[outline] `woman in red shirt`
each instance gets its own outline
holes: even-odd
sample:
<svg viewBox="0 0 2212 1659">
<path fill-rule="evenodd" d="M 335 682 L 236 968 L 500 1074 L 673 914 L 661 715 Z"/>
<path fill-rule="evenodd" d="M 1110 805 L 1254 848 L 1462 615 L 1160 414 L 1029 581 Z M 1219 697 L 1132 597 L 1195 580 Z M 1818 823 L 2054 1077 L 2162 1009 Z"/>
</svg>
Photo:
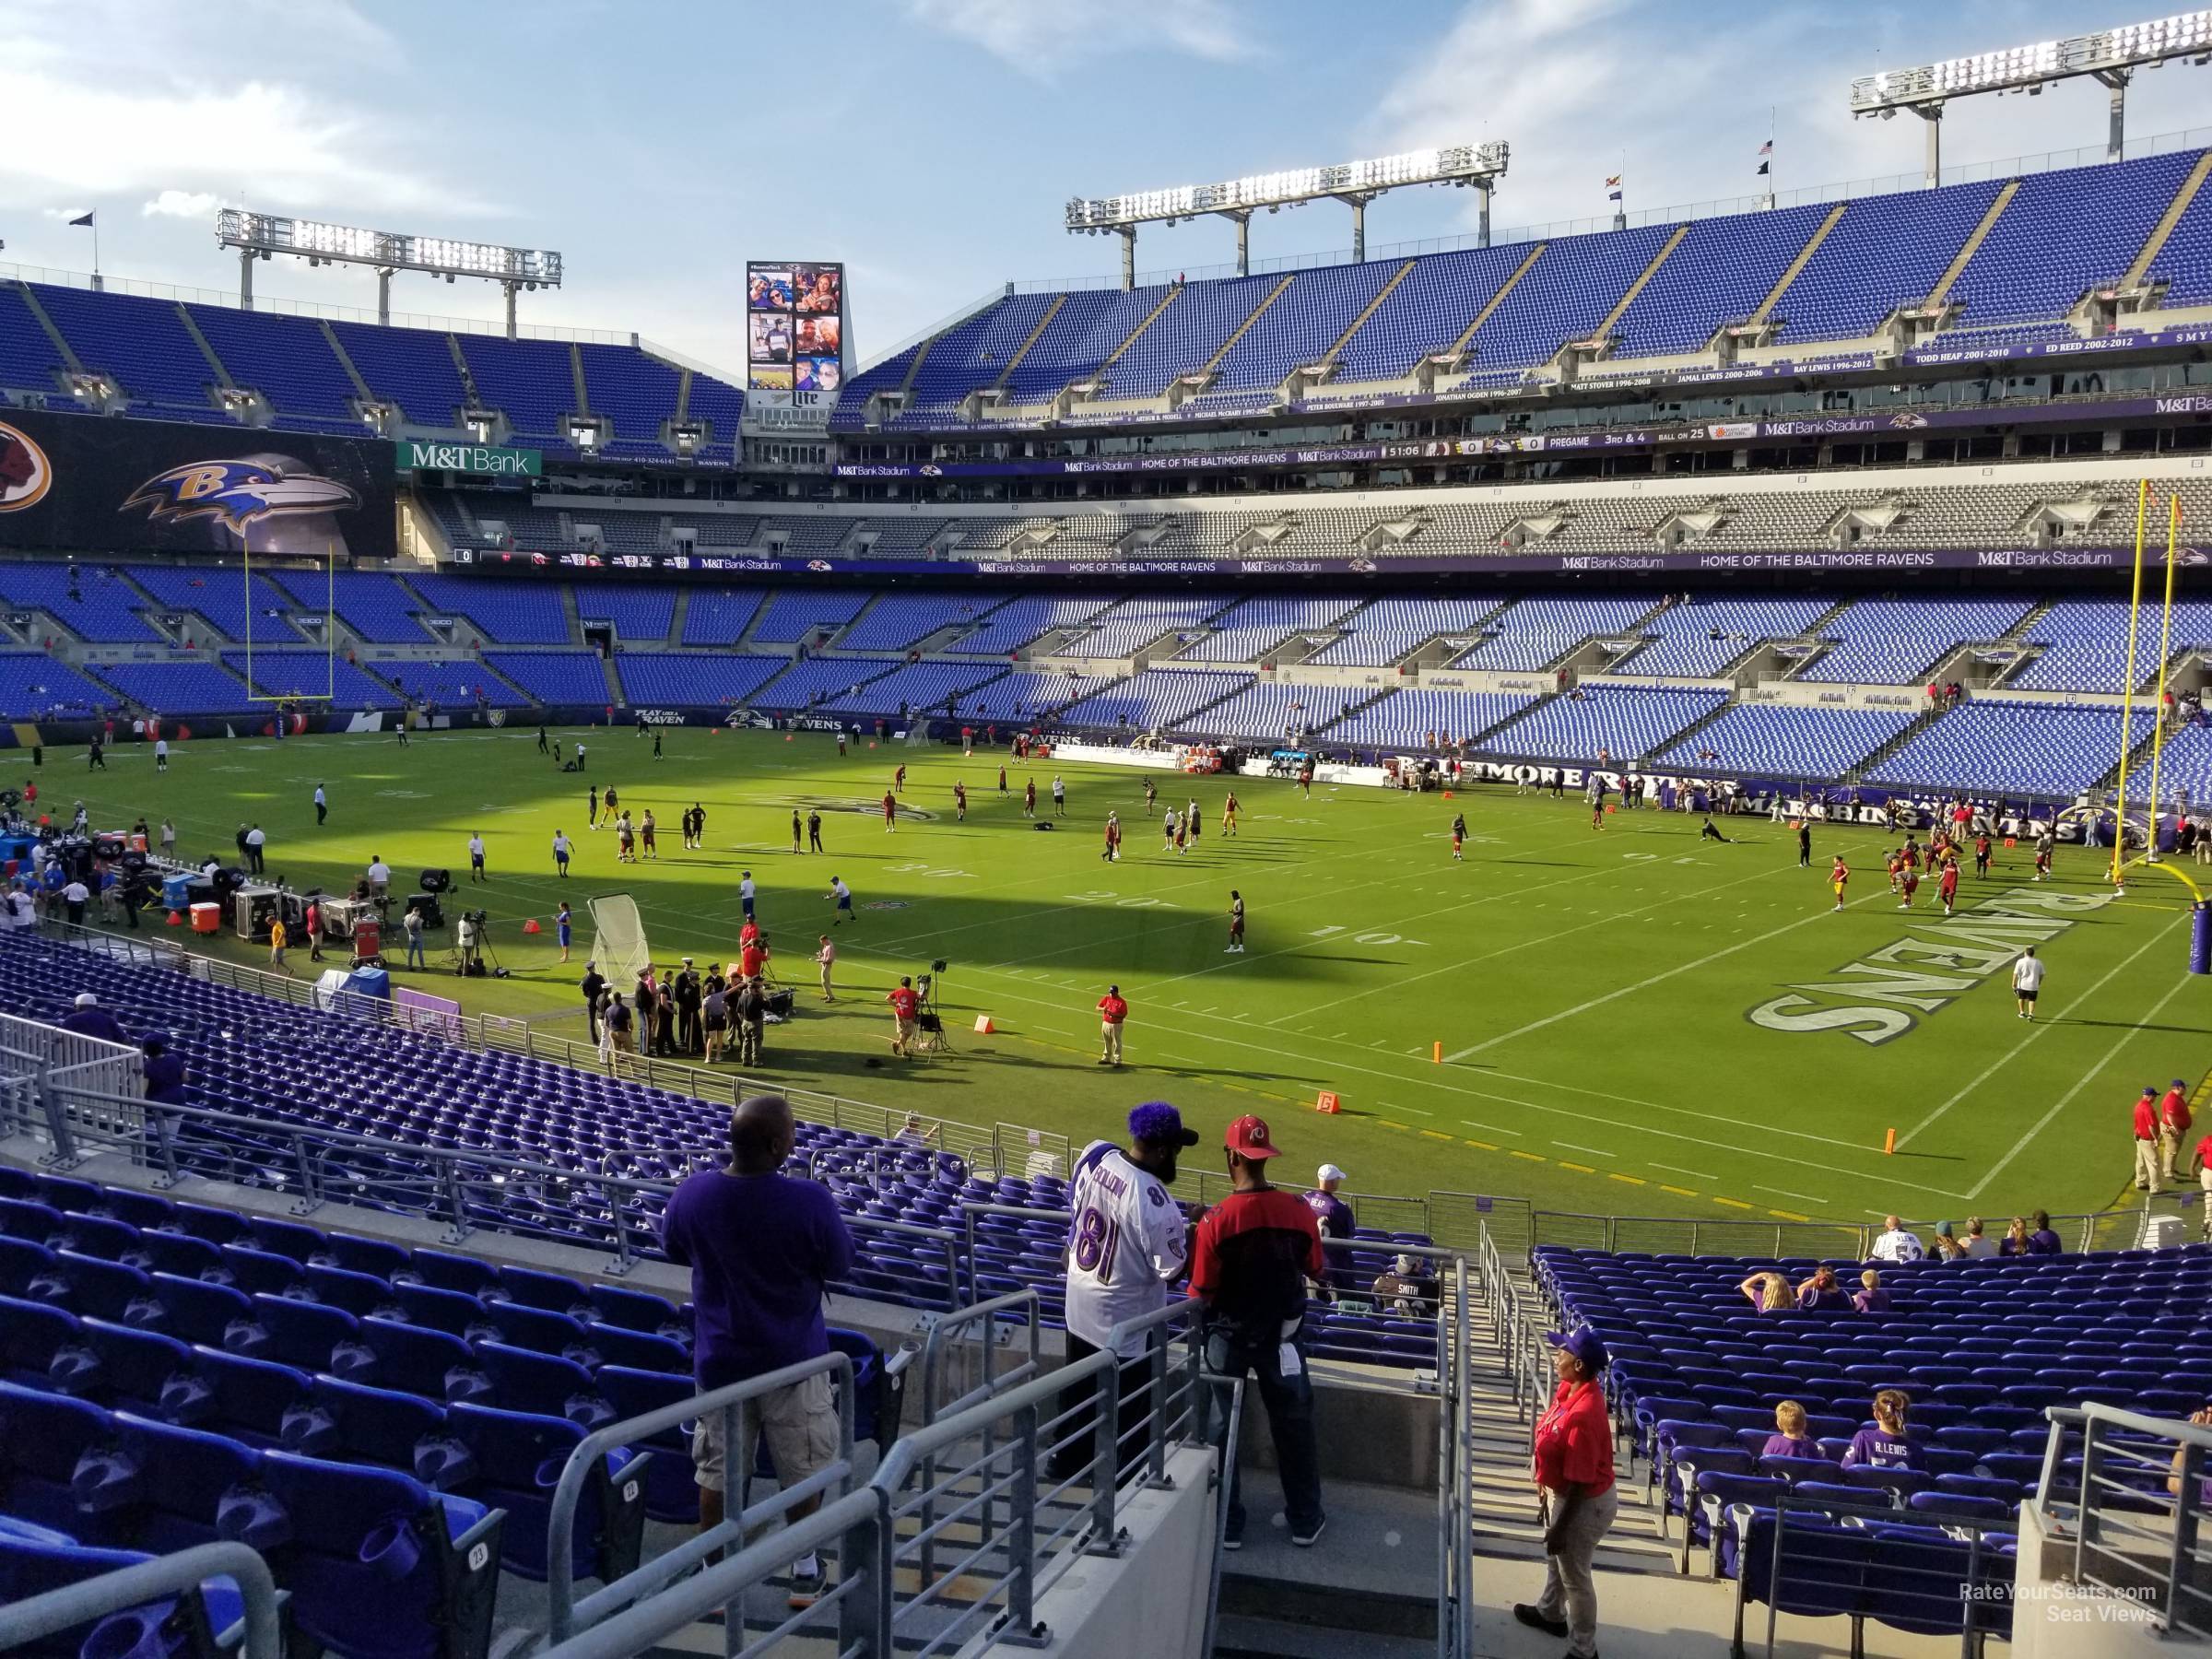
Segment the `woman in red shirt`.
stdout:
<svg viewBox="0 0 2212 1659">
<path fill-rule="evenodd" d="M 1521 1623 L 1569 1640 L 1569 1659 L 1594 1659 L 1597 1605 L 1592 1569 L 1595 1548 L 1616 1517 L 1618 1500 L 1614 1480 L 1612 1424 L 1598 1377 L 1608 1361 L 1605 1347 L 1595 1333 L 1584 1325 L 1573 1331 L 1547 1334 L 1559 1386 L 1535 1429 L 1532 1474 L 1545 1500 L 1547 1576 L 1538 1603 L 1515 1605 L 1514 1616 Z"/>
</svg>

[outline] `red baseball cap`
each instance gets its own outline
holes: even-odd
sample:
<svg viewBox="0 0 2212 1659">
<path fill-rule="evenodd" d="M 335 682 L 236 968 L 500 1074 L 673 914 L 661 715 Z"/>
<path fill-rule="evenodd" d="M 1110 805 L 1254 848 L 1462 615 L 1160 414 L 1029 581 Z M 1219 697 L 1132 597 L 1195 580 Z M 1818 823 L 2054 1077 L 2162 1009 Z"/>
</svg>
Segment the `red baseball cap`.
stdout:
<svg viewBox="0 0 2212 1659">
<path fill-rule="evenodd" d="M 1255 1115 L 1247 1114 L 1232 1122 L 1226 1130 L 1224 1143 L 1227 1149 L 1254 1161 L 1278 1156 L 1278 1149 L 1273 1146 L 1268 1126 L 1265 1120 Z"/>
</svg>

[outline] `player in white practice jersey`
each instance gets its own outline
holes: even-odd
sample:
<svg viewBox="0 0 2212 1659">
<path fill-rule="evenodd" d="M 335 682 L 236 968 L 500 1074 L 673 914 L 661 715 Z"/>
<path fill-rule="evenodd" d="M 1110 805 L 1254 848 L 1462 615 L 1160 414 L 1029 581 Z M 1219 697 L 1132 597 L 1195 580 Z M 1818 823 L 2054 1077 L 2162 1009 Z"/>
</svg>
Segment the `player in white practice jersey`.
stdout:
<svg viewBox="0 0 2212 1659">
<path fill-rule="evenodd" d="M 1101 1140 L 1088 1145 L 1076 1163 L 1068 1202 L 1075 1218 L 1066 1252 L 1065 1317 L 1069 1365 L 1105 1349 L 1112 1327 L 1169 1305 L 1171 1285 L 1184 1273 L 1189 1255 L 1189 1224 L 1169 1191 L 1182 1149 L 1198 1144 L 1172 1105 L 1155 1101 L 1137 1106 L 1129 1113 L 1130 1151 Z M 1096 1420 L 1088 1408 L 1097 1394 L 1098 1378 L 1086 1378 L 1063 1393 L 1060 1411 L 1071 1414 L 1059 1432 L 1068 1441 L 1053 1454 L 1051 1472 L 1054 1480 L 1069 1479 L 1088 1467 L 1096 1451 Z M 1148 1371 L 1147 1335 L 1142 1333 L 1116 1343 L 1122 1468 L 1140 1451 L 1131 1437 L 1134 1418 L 1141 1417 Z"/>
</svg>

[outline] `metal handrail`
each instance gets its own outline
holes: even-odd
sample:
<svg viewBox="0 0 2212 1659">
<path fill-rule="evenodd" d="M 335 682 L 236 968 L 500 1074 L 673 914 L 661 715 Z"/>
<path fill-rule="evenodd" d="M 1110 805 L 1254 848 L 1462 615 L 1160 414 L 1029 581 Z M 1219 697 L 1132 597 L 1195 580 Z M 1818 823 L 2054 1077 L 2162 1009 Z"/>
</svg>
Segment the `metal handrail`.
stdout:
<svg viewBox="0 0 2212 1659">
<path fill-rule="evenodd" d="M 625 1659 L 660 1645 L 667 1636 L 719 1610 L 724 1614 L 728 1652 L 735 1655 L 763 1653 L 819 1614 L 825 1602 L 837 1607 L 840 1623 L 840 1652 L 884 1655 L 889 1651 L 873 1638 L 889 1626 L 890 1587 L 887 1575 L 851 1571 L 876 1561 L 889 1524 L 882 1492 L 865 1487 L 723 1559 L 663 1591 L 554 1642 L 540 1659 Z M 843 1570 L 839 1583 L 809 1608 L 794 1616 L 749 1645 L 738 1647 L 744 1593 L 788 1566 L 794 1557 L 837 1544 Z M 846 1637 L 849 1625 L 865 1645 Z"/>
<path fill-rule="evenodd" d="M 840 1500 L 853 1489 L 854 1411 L 850 1355 L 835 1350 L 594 1430 L 573 1447 L 557 1481 L 547 1515 L 548 1641 L 559 1642 L 663 1589 L 718 1553 L 837 1486 Z M 573 1537 L 576 1514 L 593 1470 L 606 1454 L 719 1411 L 723 1417 L 725 1494 L 733 1483 L 741 1494 L 751 1475 L 743 1459 L 745 1406 L 762 1396 L 818 1375 L 830 1376 L 839 1416 L 839 1452 L 824 1468 L 751 1507 L 726 1505 L 724 1520 L 578 1601 L 573 1593 Z"/>
<path fill-rule="evenodd" d="M 216 1542 L 183 1549 L 20 1601 L 0 1606 L 0 1652 L 9 1651 L 56 1633 L 153 1601 L 195 1592 L 208 1579 L 228 1578 L 235 1583 L 243 1600 L 242 1659 L 282 1659 L 280 1601 L 271 1571 L 259 1553 L 237 1542 Z"/>
<path fill-rule="evenodd" d="M 2070 1514 L 2074 1539 L 2071 1582 L 2132 1601 L 2156 1617 L 2162 1630 L 2212 1636 L 2212 1548 L 2201 1539 L 2208 1496 L 2206 1488 L 2207 1453 L 2212 1451 L 2212 1425 L 2159 1418 L 2094 1402 L 2045 1408 L 2051 1430 L 2035 1495 L 2030 1501 L 2053 1535 L 2063 1536 Z M 2071 1493 L 2061 1493 L 2067 1438 L 2080 1436 L 2082 1465 Z M 2156 1483 L 2150 1487 L 2134 1484 L 2108 1471 L 2117 1467 Z"/>
</svg>

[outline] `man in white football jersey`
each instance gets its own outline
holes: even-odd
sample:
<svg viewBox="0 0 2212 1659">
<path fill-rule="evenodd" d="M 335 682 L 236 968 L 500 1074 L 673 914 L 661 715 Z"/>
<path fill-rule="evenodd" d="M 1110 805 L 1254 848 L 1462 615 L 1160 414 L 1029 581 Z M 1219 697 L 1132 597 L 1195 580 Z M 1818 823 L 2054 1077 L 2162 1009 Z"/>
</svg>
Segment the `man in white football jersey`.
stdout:
<svg viewBox="0 0 2212 1659">
<path fill-rule="evenodd" d="M 1129 1113 L 1130 1151 L 1100 1139 L 1086 1147 L 1076 1164 L 1068 1200 L 1075 1216 L 1065 1265 L 1065 1319 L 1068 1364 L 1072 1365 L 1103 1350 L 1112 1327 L 1169 1305 L 1171 1286 L 1184 1274 L 1189 1255 L 1189 1225 L 1169 1191 L 1182 1149 L 1198 1144 L 1196 1133 L 1185 1129 L 1176 1107 L 1157 1100 L 1138 1106 Z M 1067 1442 L 1053 1455 L 1050 1473 L 1054 1481 L 1070 1479 L 1086 1470 L 1096 1452 L 1095 1419 L 1088 1408 L 1098 1394 L 1099 1378 L 1086 1378 L 1062 1394 L 1061 1413 L 1075 1413 L 1056 1433 Z M 1130 1436 L 1146 1399 L 1148 1338 L 1142 1334 L 1116 1344 L 1122 1444 L 1117 1466 L 1125 1468 L 1143 1450 Z"/>
</svg>

